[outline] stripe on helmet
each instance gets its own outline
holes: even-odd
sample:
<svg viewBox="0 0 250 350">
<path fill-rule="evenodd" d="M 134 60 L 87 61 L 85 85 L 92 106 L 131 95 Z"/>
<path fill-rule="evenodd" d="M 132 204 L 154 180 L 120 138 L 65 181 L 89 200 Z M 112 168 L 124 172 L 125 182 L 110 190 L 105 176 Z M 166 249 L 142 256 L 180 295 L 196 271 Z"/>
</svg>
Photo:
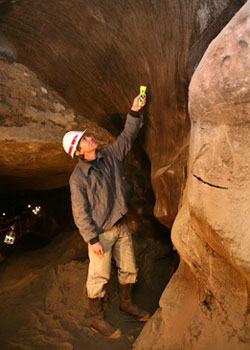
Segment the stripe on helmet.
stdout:
<svg viewBox="0 0 250 350">
<path fill-rule="evenodd" d="M 78 135 L 76 135 L 73 139 L 72 141 L 69 149 L 68 153 L 71 157 L 71 155 L 73 148 L 74 145 L 77 139 Z"/>
</svg>

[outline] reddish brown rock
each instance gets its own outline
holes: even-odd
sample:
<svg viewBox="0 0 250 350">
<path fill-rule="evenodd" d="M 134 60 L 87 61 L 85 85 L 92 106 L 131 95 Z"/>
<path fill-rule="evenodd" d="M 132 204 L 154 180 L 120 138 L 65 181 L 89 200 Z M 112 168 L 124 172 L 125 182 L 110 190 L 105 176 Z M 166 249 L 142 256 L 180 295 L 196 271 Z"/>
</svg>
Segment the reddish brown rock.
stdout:
<svg viewBox="0 0 250 350">
<path fill-rule="evenodd" d="M 135 345 L 136 350 L 180 349 L 185 350 L 247 350 L 250 346 L 250 258 L 249 254 L 250 240 L 249 208 L 250 204 L 250 163 L 249 159 L 250 149 L 249 135 L 250 73 L 250 0 L 245 5 L 210 45 L 199 65 L 192 79 L 189 90 L 189 103 L 191 122 L 191 129 L 188 176 L 184 197 L 184 203 L 176 218 L 173 228 L 172 239 L 181 257 L 181 264 L 162 296 L 160 302 L 160 308 L 144 328 Z"/>
</svg>

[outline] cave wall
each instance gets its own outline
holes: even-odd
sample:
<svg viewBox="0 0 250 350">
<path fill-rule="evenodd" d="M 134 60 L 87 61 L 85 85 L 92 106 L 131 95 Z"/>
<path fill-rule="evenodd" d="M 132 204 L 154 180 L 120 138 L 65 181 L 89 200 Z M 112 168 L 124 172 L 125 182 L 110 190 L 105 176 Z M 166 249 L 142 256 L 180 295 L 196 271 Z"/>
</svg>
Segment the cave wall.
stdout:
<svg viewBox="0 0 250 350">
<path fill-rule="evenodd" d="M 187 107 L 187 89 L 190 78 L 209 42 L 218 33 L 245 1 L 220 0 L 164 1 L 143 0 L 114 2 L 99 0 L 71 1 L 61 0 L 53 1 L 45 0 L 37 2 L 23 1 L 10 2 L 2 0 L 0 4 L 1 8 L 0 23 L 0 49 L 2 56 L 9 62 L 17 61 L 36 73 L 45 85 L 55 89 L 76 112 L 110 131 L 114 135 L 118 134 L 122 125 L 116 122 L 116 116 L 127 112 L 134 96 L 138 93 L 139 85 L 146 84 L 149 88 L 148 106 L 145 110 L 145 126 L 139 141 L 144 147 L 149 157 L 151 165 L 151 178 L 156 200 L 154 214 L 165 226 L 171 226 L 178 210 L 178 205 L 185 181 L 190 124 Z M 57 169 L 51 169 L 52 174 Z"/>
<path fill-rule="evenodd" d="M 1 150 L 0 155 L 1 171 L 0 192 L 4 192 L 29 189 L 34 190 L 54 189 L 66 185 L 69 177 L 76 163 L 62 151 L 61 141 L 65 132 L 70 130 L 87 128 L 89 133 L 93 134 L 100 146 L 106 145 L 114 139 L 107 130 L 90 121 L 74 111 L 63 98 L 50 87 L 41 82 L 36 75 L 26 67 L 19 63 L 10 64 L 0 59 L 0 77 L 2 97 L 0 103 L 0 146 Z"/>
<path fill-rule="evenodd" d="M 249 161 L 250 147 L 249 139 L 250 53 L 250 2 L 249 0 L 209 46 L 192 78 L 189 89 L 189 108 L 191 120 L 191 129 L 187 184 L 185 189 L 183 205 L 180 210 L 173 226 L 172 239 L 181 259 L 180 266 L 162 295 L 160 302 L 160 307 L 144 328 L 135 345 L 136 350 L 172 349 L 199 350 L 247 350 L 250 346 L 250 265 L 249 248 L 250 244 L 249 221 L 250 165 Z"/>
</svg>

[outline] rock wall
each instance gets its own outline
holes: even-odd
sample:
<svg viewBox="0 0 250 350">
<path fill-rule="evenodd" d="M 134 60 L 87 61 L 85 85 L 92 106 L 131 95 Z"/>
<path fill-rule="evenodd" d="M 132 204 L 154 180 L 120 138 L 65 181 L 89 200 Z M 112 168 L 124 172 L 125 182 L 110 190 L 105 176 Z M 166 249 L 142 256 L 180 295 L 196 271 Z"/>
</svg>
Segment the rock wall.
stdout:
<svg viewBox="0 0 250 350">
<path fill-rule="evenodd" d="M 136 350 L 180 349 L 191 350 L 247 350 L 250 346 L 250 261 L 249 253 L 250 239 L 249 229 L 250 161 L 249 123 L 250 119 L 249 107 L 250 101 L 250 1 L 248 1 L 210 45 L 192 78 L 189 90 L 189 106 L 191 121 L 191 129 L 187 184 L 185 190 L 183 205 L 176 218 L 172 233 L 172 239 L 181 257 L 180 266 L 161 297 L 160 307 L 142 331 L 135 345 Z"/>
<path fill-rule="evenodd" d="M 70 159 L 62 149 L 61 142 L 64 133 L 69 130 L 81 130 L 87 128 L 95 137 L 100 146 L 106 144 L 113 139 L 109 132 L 75 112 L 53 89 L 40 81 L 35 74 L 22 64 L 14 63 L 13 64 L 0 60 L 1 99 L 0 104 L 0 161 L 1 165 L 0 172 L 1 180 L 0 191 L 27 189 L 51 189 L 65 186 L 76 162 Z"/>
<path fill-rule="evenodd" d="M 121 131 L 122 123 L 117 122 L 117 115 L 126 113 L 141 84 L 148 85 L 149 99 L 148 107 L 144 112 L 146 119 L 144 130 L 139 141 L 144 147 L 150 159 L 152 183 L 156 199 L 154 214 L 164 225 L 171 226 L 178 210 L 178 205 L 186 177 L 187 150 L 189 139 L 189 121 L 187 105 L 187 87 L 194 70 L 211 39 L 218 33 L 245 1 L 241 0 L 194 0 L 190 1 L 152 0 L 124 0 L 117 2 L 106 0 L 77 0 L 73 2 L 67 0 L 17 1 L 0 1 L 1 8 L 0 15 L 0 54 L 10 62 L 16 59 L 38 75 L 45 85 L 53 88 L 80 114 L 116 135 Z M 62 171 L 48 167 L 52 174 Z"/>
</svg>

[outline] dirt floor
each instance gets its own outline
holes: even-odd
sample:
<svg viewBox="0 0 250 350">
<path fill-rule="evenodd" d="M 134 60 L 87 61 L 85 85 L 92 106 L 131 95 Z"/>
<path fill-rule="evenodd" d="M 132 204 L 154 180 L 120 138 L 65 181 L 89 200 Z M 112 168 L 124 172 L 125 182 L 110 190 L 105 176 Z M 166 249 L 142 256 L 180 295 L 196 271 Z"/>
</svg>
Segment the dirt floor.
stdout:
<svg viewBox="0 0 250 350">
<path fill-rule="evenodd" d="M 120 313 L 118 287 L 115 266 L 112 270 L 112 276 L 108 287 L 109 299 L 106 315 L 110 322 L 119 327 L 123 333 L 122 337 L 117 340 L 109 340 L 89 330 L 88 315 L 88 302 L 85 287 L 88 265 L 87 250 L 77 230 L 70 230 L 61 233 L 53 239 L 49 245 L 40 249 L 25 251 L 18 249 L 0 265 L 0 328 L 1 350 L 71 350 L 96 350 L 100 349 L 119 350 L 132 349 L 132 345 L 144 325 L 135 321 L 130 317 Z M 134 239 L 136 256 L 139 269 L 138 281 L 134 290 L 134 298 L 138 305 L 146 309 L 152 314 L 157 309 L 160 296 L 170 277 L 176 269 L 178 262 L 178 256 L 170 249 L 169 245 L 157 239 L 136 235 Z"/>
</svg>

